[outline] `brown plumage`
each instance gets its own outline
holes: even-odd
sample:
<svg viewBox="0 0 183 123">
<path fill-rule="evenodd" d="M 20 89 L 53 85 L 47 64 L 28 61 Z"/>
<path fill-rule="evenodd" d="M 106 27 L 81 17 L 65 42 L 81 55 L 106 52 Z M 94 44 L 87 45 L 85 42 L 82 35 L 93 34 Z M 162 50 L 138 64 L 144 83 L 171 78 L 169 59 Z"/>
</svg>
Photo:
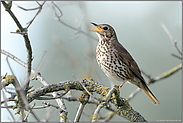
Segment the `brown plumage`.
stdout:
<svg viewBox="0 0 183 123">
<path fill-rule="evenodd" d="M 156 97 L 153 94 L 148 87 L 144 79 L 141 74 L 141 72 L 137 64 L 130 54 L 118 41 L 115 31 L 111 26 L 106 24 L 102 24 L 98 25 L 94 23 L 91 23 L 99 30 L 95 30 L 93 29 L 90 31 L 95 31 L 99 38 L 99 40 L 96 51 L 96 55 L 97 61 L 99 65 L 106 75 L 111 78 L 118 81 L 122 81 L 123 83 L 122 85 L 127 81 L 137 86 L 142 89 L 154 104 L 160 104 Z"/>
</svg>

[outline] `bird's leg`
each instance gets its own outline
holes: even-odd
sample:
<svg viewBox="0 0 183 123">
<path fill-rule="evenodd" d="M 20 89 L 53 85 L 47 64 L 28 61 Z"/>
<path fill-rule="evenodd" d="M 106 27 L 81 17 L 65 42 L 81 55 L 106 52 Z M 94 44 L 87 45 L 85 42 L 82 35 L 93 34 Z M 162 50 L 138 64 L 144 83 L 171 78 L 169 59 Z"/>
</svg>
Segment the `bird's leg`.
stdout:
<svg viewBox="0 0 183 123">
<path fill-rule="evenodd" d="M 125 83 L 124 81 L 119 87 L 119 90 Z"/>
</svg>

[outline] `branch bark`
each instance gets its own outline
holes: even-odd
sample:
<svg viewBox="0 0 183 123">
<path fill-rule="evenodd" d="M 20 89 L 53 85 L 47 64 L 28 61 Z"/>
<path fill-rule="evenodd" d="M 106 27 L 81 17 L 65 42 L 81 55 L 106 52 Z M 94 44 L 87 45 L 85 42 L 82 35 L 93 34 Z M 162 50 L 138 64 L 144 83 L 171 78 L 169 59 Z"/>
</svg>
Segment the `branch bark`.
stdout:
<svg viewBox="0 0 183 123">
<path fill-rule="evenodd" d="M 89 92 L 94 92 L 103 96 L 106 96 L 108 93 L 110 89 L 111 88 L 108 88 L 103 85 L 98 83 L 91 79 L 83 79 L 85 80 L 77 81 L 66 81 L 54 84 L 52 84 L 45 86 L 39 88 L 34 91 L 27 94 L 27 98 L 30 104 L 30 102 L 31 102 L 38 97 L 41 96 L 45 95 L 47 93 L 54 92 L 62 90 L 64 90 L 66 91 L 67 89 L 72 90 L 85 91 L 85 90 L 81 84 L 81 83 L 86 87 Z M 133 109 L 130 105 L 125 99 L 120 97 L 116 98 L 111 93 L 111 98 L 108 98 L 107 100 L 111 99 L 110 100 L 110 102 L 114 104 L 116 106 L 117 112 L 116 112 L 119 116 L 123 117 L 128 120 L 131 121 L 136 122 L 140 121 L 141 122 L 146 122 L 146 121 L 142 116 L 142 115 Z"/>
<path fill-rule="evenodd" d="M 10 15 L 15 22 L 19 29 L 18 32 L 21 32 L 23 36 L 25 43 L 25 47 L 26 45 L 28 55 L 27 56 L 27 63 L 26 70 L 26 74 L 25 85 L 24 83 L 25 88 L 30 88 L 29 87 L 30 77 L 31 73 L 32 57 L 32 49 L 29 38 L 27 32 L 27 28 L 23 28 L 19 21 L 11 10 L 12 2 L 10 2 L 6 3 L 5 1 L 1 1 L 5 9 Z M 24 89 L 26 90 L 28 89 Z"/>
</svg>

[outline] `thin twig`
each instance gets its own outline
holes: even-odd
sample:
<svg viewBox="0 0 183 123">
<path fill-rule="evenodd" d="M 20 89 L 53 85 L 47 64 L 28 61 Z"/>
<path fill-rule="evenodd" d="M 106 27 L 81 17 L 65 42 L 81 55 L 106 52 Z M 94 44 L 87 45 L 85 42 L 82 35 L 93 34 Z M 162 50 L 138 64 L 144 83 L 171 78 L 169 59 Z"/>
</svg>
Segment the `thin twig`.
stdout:
<svg viewBox="0 0 183 123">
<path fill-rule="evenodd" d="M 172 75 L 178 71 L 182 68 L 182 64 L 179 65 L 173 68 L 168 71 L 167 71 L 156 77 L 152 78 L 149 79 L 147 83 L 148 85 L 152 85 L 151 84 L 159 81 L 168 77 Z M 129 101 L 142 90 L 139 88 L 138 88 L 133 92 L 131 93 L 127 99 Z"/>
<path fill-rule="evenodd" d="M 78 33 L 81 33 L 95 40 L 96 41 L 98 41 L 98 39 L 87 33 L 81 30 L 78 30 L 78 28 L 73 27 L 66 23 L 61 20 L 61 18 L 63 15 L 63 14 L 60 8 L 55 4 L 53 3 L 55 2 L 52 2 L 53 6 L 54 13 L 57 18 L 58 21 L 64 25 L 74 30 L 78 31 Z M 60 13 L 60 15 L 57 14 L 55 8 L 54 8 L 55 6 Z"/>
<path fill-rule="evenodd" d="M 182 57 L 179 56 L 174 54 L 170 54 L 173 56 L 181 60 L 182 60 Z"/>
<path fill-rule="evenodd" d="M 1 81 L 6 78 L 7 73 L 4 74 L 6 75 L 1 76 Z"/>
<path fill-rule="evenodd" d="M 175 42 L 172 36 L 166 27 L 162 22 L 161 25 L 165 31 L 168 35 L 173 45 L 179 53 L 182 57 L 182 53 L 177 46 L 177 42 Z"/>
<path fill-rule="evenodd" d="M 12 74 L 15 75 L 12 69 L 8 59 L 8 55 L 6 58 L 7 63 Z"/>
<path fill-rule="evenodd" d="M 80 23 L 78 23 L 77 17 L 75 20 L 77 28 L 76 32 L 75 30 L 76 37 L 72 38 L 70 38 L 70 40 L 74 40 L 80 37 L 80 33 L 79 33 L 81 29 L 81 26 L 83 22 L 85 15 L 83 15 L 83 17 Z"/>
<path fill-rule="evenodd" d="M 85 105 L 84 106 L 81 102 L 80 104 L 75 117 L 74 122 L 79 122 L 81 115 L 84 109 Z"/>
<path fill-rule="evenodd" d="M 41 109 L 46 108 L 51 106 L 48 105 L 44 105 L 46 106 L 37 106 L 32 109 Z"/>
<path fill-rule="evenodd" d="M 142 89 L 138 88 L 130 94 L 127 99 L 129 102 L 133 97 L 134 99 L 135 95 L 137 95 L 141 90 Z"/>
<path fill-rule="evenodd" d="M 39 100 L 49 100 L 61 98 L 70 91 L 68 90 L 66 91 L 64 91 L 61 95 L 54 97 L 39 97 L 35 99 Z"/>
<path fill-rule="evenodd" d="M 78 99 L 77 99 L 80 103 L 80 104 L 75 117 L 74 122 L 79 122 L 80 118 L 83 113 L 84 108 L 86 104 L 87 104 L 90 97 L 90 95 L 89 95 L 85 92 L 84 91 Z"/>
<path fill-rule="evenodd" d="M 10 108 L 13 108 L 15 106 L 11 105 L 8 105 L 10 106 L 1 106 L 1 108 L 8 108 L 6 109 Z M 9 112 L 9 111 L 8 110 L 8 112 Z"/>
<path fill-rule="evenodd" d="M 92 122 L 97 122 L 99 111 L 100 113 L 101 108 L 105 107 L 104 106 L 104 103 L 102 103 L 98 105 L 94 112 Z"/>
<path fill-rule="evenodd" d="M 1 101 L 1 105 L 4 103 L 11 101 L 17 102 L 16 101 L 18 100 L 14 99 L 10 99 L 6 98 L 5 100 Z"/>
<path fill-rule="evenodd" d="M 26 28 L 28 29 L 29 27 L 37 16 L 41 11 L 43 6 L 44 5 L 46 1 L 45 1 L 41 4 L 39 4 L 39 9 L 33 18 L 29 23 L 28 21 L 28 24 Z M 37 1 L 37 3 L 38 3 L 38 2 Z"/>
<path fill-rule="evenodd" d="M 70 96 L 66 95 L 61 98 L 68 100 L 66 101 L 77 101 L 77 97 L 72 96 L 74 95 L 68 95 Z M 91 104 L 99 105 L 99 101 L 93 98 L 89 98 L 88 103 Z M 107 109 L 111 111 L 116 112 L 117 110 L 113 107 L 108 107 Z"/>
<path fill-rule="evenodd" d="M 63 112 L 62 111 L 59 106 L 56 106 L 48 102 L 41 102 L 47 106 L 51 106 L 59 110 L 59 112 Z"/>
<path fill-rule="evenodd" d="M 114 117 L 115 113 L 116 112 L 112 112 L 112 111 L 108 113 L 107 116 L 104 117 L 103 120 L 99 120 L 99 122 L 108 122 Z"/>
<path fill-rule="evenodd" d="M 1 53 L 8 56 L 9 57 L 21 65 L 26 68 L 27 66 L 28 65 L 13 55 L 6 51 L 1 49 Z M 63 111 L 60 115 L 64 115 L 67 116 L 67 110 L 65 105 L 61 97 L 60 99 L 56 99 L 56 101 L 60 107 Z M 45 78 L 41 77 L 41 75 L 36 73 L 36 72 L 33 68 L 31 71 L 42 84 L 46 86 L 46 85 L 50 85 L 43 79 Z M 57 97 L 57 93 L 55 92 L 52 93 L 53 97 Z M 64 122 L 65 121 L 62 117 L 61 120 L 62 121 Z"/>
<path fill-rule="evenodd" d="M 31 111 L 30 109 L 29 111 L 26 116 L 25 115 L 24 121 L 26 121 Z M 36 104 L 34 103 L 31 108 L 32 110 L 33 108 Z"/>
<path fill-rule="evenodd" d="M 27 56 L 27 61 L 26 74 L 25 83 L 27 83 L 26 86 L 28 89 L 29 85 L 31 72 L 32 58 L 32 49 L 30 43 L 30 41 L 28 37 L 28 34 L 23 34 L 23 37 L 25 41 L 25 43 L 27 50 L 28 55 Z M 12 11 L 11 12 L 11 8 L 12 4 L 8 4 L 4 1 L 1 1 L 4 6 L 5 9 L 10 15 L 15 22 L 18 28 L 19 28 L 19 32 L 27 32 L 27 28 L 23 28 L 19 21 Z"/>
<path fill-rule="evenodd" d="M 19 5 L 15 3 L 13 4 L 17 5 L 17 7 L 25 11 L 30 11 L 40 9 L 40 4 L 39 7 L 26 9 L 27 8 L 22 7 Z"/>
<path fill-rule="evenodd" d="M 54 11 L 54 13 L 57 18 L 61 18 L 63 15 L 63 14 L 60 8 L 53 2 L 52 1 L 53 6 L 52 7 Z M 60 14 L 61 15 L 58 15 L 54 7 L 55 6 L 56 7 Z"/>
<path fill-rule="evenodd" d="M 8 100 L 4 92 L 5 91 L 2 91 L 4 100 L 5 106 L 7 110 L 11 116 L 14 122 L 16 122 L 16 121 L 13 115 L 9 109 L 6 107 L 8 107 L 7 102 Z M 2 105 L 2 102 L 1 103 Z M 2 106 L 1 107 L 2 109 Z"/>
<path fill-rule="evenodd" d="M 46 105 L 51 106 L 59 110 L 60 114 L 62 114 L 62 112 L 65 112 L 58 106 L 56 106 L 48 102 L 41 102 Z M 65 115 L 64 117 L 66 118 L 61 118 L 60 121 L 64 121 L 61 119 L 68 120 L 68 119 Z M 59 115 L 61 116 L 59 117 L 63 117 L 63 115 Z"/>
<path fill-rule="evenodd" d="M 9 33 L 18 34 L 22 34 L 23 35 L 28 34 L 27 31 L 25 32 L 11 32 Z"/>
<path fill-rule="evenodd" d="M 115 87 L 114 87 L 110 89 L 108 93 L 104 98 L 102 102 L 98 105 L 94 112 L 92 122 L 96 122 L 98 118 L 99 112 L 101 109 L 102 108 L 105 106 L 109 107 L 109 101 L 111 98 L 113 93 L 114 95 L 115 93 L 115 98 L 119 98 L 118 92 L 117 94 L 116 91 L 117 91 Z"/>
<path fill-rule="evenodd" d="M 39 71 L 46 58 L 47 54 L 47 51 L 45 51 L 41 59 L 41 60 L 35 70 L 35 71 Z"/>
<path fill-rule="evenodd" d="M 143 74 L 149 79 L 151 79 L 151 76 L 147 74 L 147 73 L 142 70 L 140 70 L 142 73 Z"/>
<path fill-rule="evenodd" d="M 25 104 L 25 107 L 28 111 L 29 109 L 31 113 L 38 122 L 40 122 L 40 121 L 33 111 L 32 110 L 30 106 L 29 105 L 28 101 L 26 97 L 23 89 L 22 90 L 20 85 L 16 77 L 16 75 L 14 81 L 15 79 L 15 84 L 16 92 L 17 90 L 18 91 L 21 96 L 22 99 L 24 104 Z M 16 88 L 20 88 L 21 89 L 16 90 L 18 89 Z M 19 109 L 22 111 L 23 111 L 23 109 Z M 23 114 L 21 115 L 24 117 Z M 24 119 L 25 118 L 23 118 L 23 119 Z"/>
<path fill-rule="evenodd" d="M 82 82 L 78 80 L 80 79 L 78 79 L 72 74 L 73 77 L 81 84 L 84 89 L 89 95 L 95 99 L 98 99 L 92 95 L 82 83 Z"/>
</svg>

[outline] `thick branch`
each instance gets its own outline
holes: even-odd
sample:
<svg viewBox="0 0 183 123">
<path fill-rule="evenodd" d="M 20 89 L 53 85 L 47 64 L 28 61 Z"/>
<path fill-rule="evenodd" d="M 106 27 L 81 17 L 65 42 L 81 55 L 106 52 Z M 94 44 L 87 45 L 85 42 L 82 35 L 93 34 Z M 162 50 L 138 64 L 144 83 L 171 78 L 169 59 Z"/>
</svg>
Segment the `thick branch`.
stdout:
<svg viewBox="0 0 183 123">
<path fill-rule="evenodd" d="M 38 97 L 41 96 L 45 95 L 47 93 L 63 90 L 69 89 L 81 91 L 86 91 L 80 83 L 81 82 L 86 87 L 89 92 L 95 92 L 103 96 L 106 96 L 108 93 L 110 89 L 111 88 L 108 88 L 103 85 L 96 82 L 91 79 L 85 79 L 81 81 L 68 81 L 52 84 L 45 86 L 39 88 L 32 92 L 28 94 L 27 93 L 27 98 L 30 104 L 30 102 L 31 102 Z M 133 110 L 133 109 L 128 102 L 124 99 L 120 97 L 116 99 L 113 94 L 112 97 L 110 101 L 111 102 L 115 105 L 117 109 L 117 113 L 118 115 L 123 117 L 128 120 L 136 122 L 139 121 L 144 122 L 142 121 L 146 121 L 139 113 Z"/>
<path fill-rule="evenodd" d="M 25 34 L 22 34 L 24 38 L 25 43 L 27 50 L 28 55 L 27 56 L 27 60 L 26 79 L 25 84 L 26 82 L 26 88 L 30 87 L 29 86 L 31 72 L 32 58 L 32 50 L 29 38 L 28 37 L 27 33 L 23 33 Z M 13 4 L 8 4 L 4 1 L 1 1 L 5 8 L 5 9 L 10 15 L 17 25 L 19 29 L 19 32 L 27 32 L 27 28 L 23 28 L 22 26 L 14 14 L 11 10 L 11 5 Z"/>
</svg>

